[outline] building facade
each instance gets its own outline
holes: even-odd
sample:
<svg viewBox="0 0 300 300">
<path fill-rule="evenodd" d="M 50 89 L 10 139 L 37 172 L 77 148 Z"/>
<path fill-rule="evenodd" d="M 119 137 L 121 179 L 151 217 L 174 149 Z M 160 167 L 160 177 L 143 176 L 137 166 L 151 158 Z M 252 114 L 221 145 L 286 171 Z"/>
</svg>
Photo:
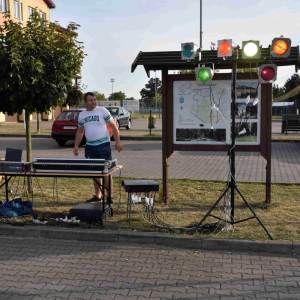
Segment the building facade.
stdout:
<svg viewBox="0 0 300 300">
<path fill-rule="evenodd" d="M 54 9 L 55 5 L 53 1 L 49 0 L 0 0 L 0 26 L 4 21 L 4 12 L 10 12 L 11 18 L 14 21 L 18 23 L 22 22 L 22 26 L 26 26 L 26 23 L 35 9 L 36 9 L 42 19 L 50 21 L 50 9 Z M 0 113 L 0 122 L 14 122 L 23 121 L 23 115 L 19 115 L 9 116 L 6 114 Z M 43 120 L 51 120 L 57 116 L 61 112 L 61 108 L 57 107 L 56 109 L 52 111 L 49 115 L 45 114 L 41 115 Z M 33 120 L 37 120 L 37 114 L 33 114 L 31 118 Z M 61 30 L 65 30 L 62 27 Z"/>
</svg>

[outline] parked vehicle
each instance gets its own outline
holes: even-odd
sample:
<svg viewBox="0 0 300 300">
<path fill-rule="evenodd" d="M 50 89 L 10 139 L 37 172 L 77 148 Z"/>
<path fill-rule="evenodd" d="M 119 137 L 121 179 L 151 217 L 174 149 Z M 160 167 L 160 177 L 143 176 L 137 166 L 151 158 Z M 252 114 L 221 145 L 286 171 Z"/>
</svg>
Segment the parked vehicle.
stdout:
<svg viewBox="0 0 300 300">
<path fill-rule="evenodd" d="M 124 108 L 120 106 L 107 106 L 109 107 L 105 107 L 110 113 L 115 121 L 119 129 L 121 128 L 119 127 L 126 127 L 127 131 L 131 129 L 132 120 L 131 119 L 131 114 Z"/>
<path fill-rule="evenodd" d="M 64 146 L 67 141 L 70 140 L 75 140 L 75 138 L 78 126 L 78 119 L 79 113 L 84 110 L 82 109 L 68 109 L 70 110 L 65 110 L 57 117 L 53 123 L 52 128 L 52 138 L 57 142 L 59 146 Z M 111 127 L 107 123 L 107 128 L 109 132 L 109 134 L 112 140 L 113 140 L 113 133 Z M 86 143 L 86 141 L 85 136 L 84 136 L 81 143 L 82 144 Z"/>
</svg>

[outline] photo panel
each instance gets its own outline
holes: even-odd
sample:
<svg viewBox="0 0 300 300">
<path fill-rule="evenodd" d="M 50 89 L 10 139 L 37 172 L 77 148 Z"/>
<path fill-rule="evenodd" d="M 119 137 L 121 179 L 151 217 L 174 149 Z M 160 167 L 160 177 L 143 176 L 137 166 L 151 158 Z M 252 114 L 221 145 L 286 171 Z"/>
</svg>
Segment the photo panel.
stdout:
<svg viewBox="0 0 300 300">
<path fill-rule="evenodd" d="M 252 101 L 247 104 L 246 102 L 237 102 L 236 105 L 235 114 L 236 118 L 243 119 L 243 118 L 248 119 L 257 119 L 258 117 L 258 104 L 253 105 L 253 101 Z"/>
<path fill-rule="evenodd" d="M 258 123 L 256 122 L 236 122 L 235 127 L 235 131 L 236 143 L 257 143 L 258 141 Z"/>
<path fill-rule="evenodd" d="M 176 141 L 179 142 L 190 142 L 197 143 L 201 142 L 202 143 L 206 142 L 207 143 L 211 142 L 215 143 L 217 142 L 221 142 L 225 143 L 226 141 L 226 129 L 176 129 Z"/>
</svg>

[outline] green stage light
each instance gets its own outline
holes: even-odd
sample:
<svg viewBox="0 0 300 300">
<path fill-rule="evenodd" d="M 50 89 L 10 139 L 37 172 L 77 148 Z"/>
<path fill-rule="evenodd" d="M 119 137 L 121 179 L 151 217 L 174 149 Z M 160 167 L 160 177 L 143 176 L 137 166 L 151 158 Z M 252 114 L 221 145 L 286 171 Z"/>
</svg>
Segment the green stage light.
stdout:
<svg viewBox="0 0 300 300">
<path fill-rule="evenodd" d="M 195 71 L 196 76 L 196 80 L 202 82 L 200 83 L 205 83 L 210 84 L 212 80 L 214 74 L 211 68 L 209 67 L 203 67 L 201 68 L 196 68 Z"/>
<path fill-rule="evenodd" d="M 242 44 L 242 58 L 256 58 L 256 59 L 260 58 L 260 52 L 259 45 L 259 41 L 243 41 Z"/>
<path fill-rule="evenodd" d="M 200 69 L 197 74 L 198 81 L 199 79 L 201 82 L 205 82 L 209 80 L 210 78 L 210 74 L 208 70 L 204 69 Z"/>
</svg>

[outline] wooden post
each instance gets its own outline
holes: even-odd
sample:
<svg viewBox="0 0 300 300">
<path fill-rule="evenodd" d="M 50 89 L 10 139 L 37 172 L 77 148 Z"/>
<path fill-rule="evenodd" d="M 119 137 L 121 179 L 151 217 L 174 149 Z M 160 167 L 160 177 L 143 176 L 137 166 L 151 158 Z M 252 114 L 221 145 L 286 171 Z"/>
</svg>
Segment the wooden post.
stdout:
<svg viewBox="0 0 300 300">
<path fill-rule="evenodd" d="M 168 171 L 169 163 L 168 165 L 167 146 L 167 83 L 168 69 L 163 67 L 162 72 L 162 137 L 163 155 L 162 160 L 163 158 L 163 199 L 165 204 L 169 204 L 169 196 L 168 175 Z"/>
<path fill-rule="evenodd" d="M 271 152 L 272 132 L 272 84 L 270 83 L 268 84 L 267 85 L 267 98 L 266 96 L 267 104 L 267 124 L 266 128 L 267 132 L 267 142 L 266 146 L 267 150 L 266 152 L 267 156 L 266 177 L 266 203 L 271 203 Z"/>
</svg>

